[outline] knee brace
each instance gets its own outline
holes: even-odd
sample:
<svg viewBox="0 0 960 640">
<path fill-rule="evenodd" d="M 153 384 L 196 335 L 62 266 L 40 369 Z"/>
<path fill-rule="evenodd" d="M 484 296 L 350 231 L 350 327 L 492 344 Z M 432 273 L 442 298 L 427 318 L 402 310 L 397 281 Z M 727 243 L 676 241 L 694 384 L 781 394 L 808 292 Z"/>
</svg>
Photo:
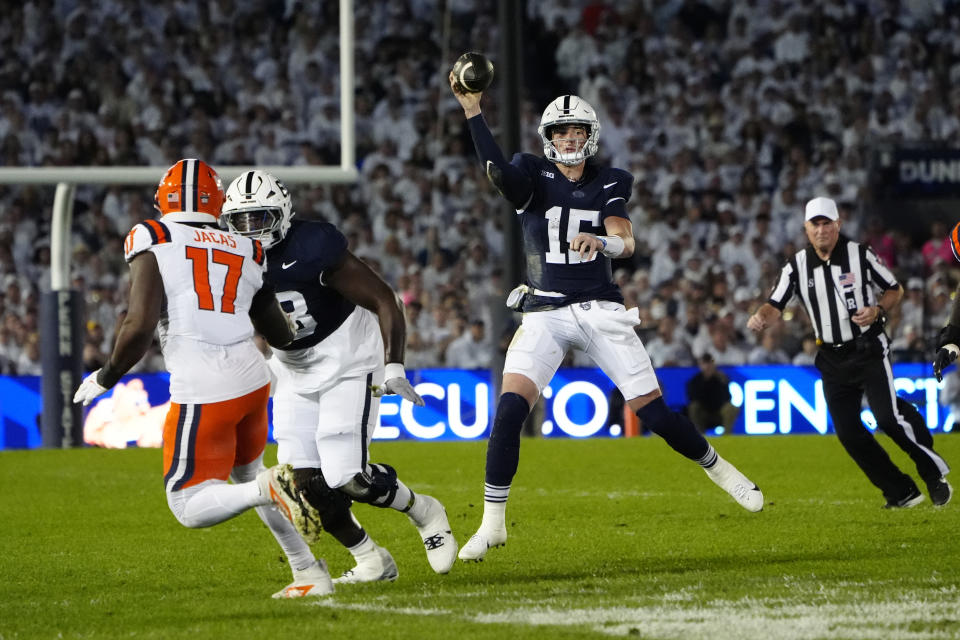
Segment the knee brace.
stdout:
<svg viewBox="0 0 960 640">
<path fill-rule="evenodd" d="M 370 474 L 364 472 L 358 473 L 339 489 L 355 501 L 378 506 L 385 506 L 393 502 L 398 488 L 398 480 L 396 471 L 390 466 L 385 464 L 370 464 Z"/>
<path fill-rule="evenodd" d="M 329 487 L 320 469 L 310 468 L 294 469 L 294 484 L 305 500 L 318 511 L 322 527 L 328 531 L 336 531 L 346 523 L 352 521 L 350 511 L 351 499 L 341 491 Z"/>
</svg>

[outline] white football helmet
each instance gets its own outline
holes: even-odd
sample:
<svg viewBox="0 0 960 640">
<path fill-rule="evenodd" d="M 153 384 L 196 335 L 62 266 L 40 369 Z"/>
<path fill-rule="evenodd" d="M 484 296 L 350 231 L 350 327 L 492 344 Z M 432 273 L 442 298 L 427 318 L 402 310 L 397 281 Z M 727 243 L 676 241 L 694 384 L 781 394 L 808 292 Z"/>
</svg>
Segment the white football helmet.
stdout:
<svg viewBox="0 0 960 640">
<path fill-rule="evenodd" d="M 259 240 L 264 249 L 271 247 L 280 242 L 289 230 L 294 213 L 289 191 L 281 181 L 269 173 L 259 170 L 252 170 L 243 173 L 231 182 L 226 191 L 225 199 L 219 220 L 221 225 L 230 231 Z"/>
<path fill-rule="evenodd" d="M 590 104 L 578 96 L 574 95 L 565 95 L 557 98 L 548 105 L 542 115 L 538 131 L 543 143 L 544 154 L 550 161 L 566 165 L 576 165 L 595 155 L 598 150 L 600 124 L 595 111 Z M 569 124 L 583 125 L 587 131 L 587 140 L 581 148 L 573 152 L 561 153 L 550 139 L 550 131 L 553 126 Z"/>
</svg>

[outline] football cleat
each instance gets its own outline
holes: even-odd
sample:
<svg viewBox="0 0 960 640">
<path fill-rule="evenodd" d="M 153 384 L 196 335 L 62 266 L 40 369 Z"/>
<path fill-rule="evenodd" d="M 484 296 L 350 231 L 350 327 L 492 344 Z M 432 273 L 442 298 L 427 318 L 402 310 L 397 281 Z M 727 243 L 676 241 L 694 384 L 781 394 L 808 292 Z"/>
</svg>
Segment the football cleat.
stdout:
<svg viewBox="0 0 960 640">
<path fill-rule="evenodd" d="M 507 533 L 505 529 L 491 530 L 484 529 L 482 526 L 469 540 L 460 551 L 458 557 L 465 562 L 479 562 L 483 560 L 488 550 L 489 549 L 504 546 L 507 538 Z"/>
<path fill-rule="evenodd" d="M 411 521 L 417 528 L 424 544 L 428 560 L 433 570 L 439 574 L 445 574 L 449 572 L 456 560 L 458 545 L 452 533 L 444 507 L 436 498 L 422 494 L 418 494 L 415 500 L 424 500 L 426 504 L 425 514 L 421 524 L 408 515 Z"/>
<path fill-rule="evenodd" d="M 334 592 L 334 585 L 329 574 L 325 561 L 321 559 L 307 569 L 300 571 L 294 571 L 294 582 L 271 596 L 276 599 L 311 597 L 319 597 L 329 595 Z"/>
<path fill-rule="evenodd" d="M 704 469 L 709 478 L 723 489 L 745 509 L 752 512 L 758 512 L 762 510 L 764 502 L 763 494 L 759 488 L 731 464 L 718 455 L 716 463 L 712 466 Z"/>
<path fill-rule="evenodd" d="M 928 483 L 927 486 L 931 499 L 934 505 L 939 507 L 947 504 L 951 500 L 952 494 L 952 487 L 942 476 L 935 481 Z"/>
<path fill-rule="evenodd" d="M 374 553 L 369 554 L 369 557 L 358 561 L 355 567 L 347 570 L 338 578 L 333 580 L 333 584 L 351 584 L 382 581 L 392 582 L 397 579 L 399 574 L 397 566 L 392 556 L 387 549 L 377 546 Z"/>
<path fill-rule="evenodd" d="M 293 479 L 293 469 L 291 465 L 286 464 L 275 466 L 260 472 L 256 478 L 262 495 L 268 496 L 278 509 L 295 527 L 304 539 L 310 544 L 317 542 L 322 531 L 319 514 L 316 509 L 307 502 L 296 489 Z"/>
</svg>

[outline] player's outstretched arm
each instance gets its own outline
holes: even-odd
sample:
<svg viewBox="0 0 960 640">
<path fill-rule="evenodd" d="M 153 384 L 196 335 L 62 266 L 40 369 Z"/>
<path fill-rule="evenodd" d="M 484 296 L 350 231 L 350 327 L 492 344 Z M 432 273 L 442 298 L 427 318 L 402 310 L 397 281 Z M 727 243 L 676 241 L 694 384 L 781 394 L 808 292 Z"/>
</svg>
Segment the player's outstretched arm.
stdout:
<svg viewBox="0 0 960 640">
<path fill-rule="evenodd" d="M 348 300 L 373 312 L 377 315 L 385 349 L 386 375 L 383 387 L 378 389 L 378 395 L 395 393 L 422 407 L 424 402 L 407 380 L 403 366 L 405 351 L 406 327 L 402 301 L 390 286 L 374 271 L 351 252 L 347 251 L 344 258 L 337 267 L 324 273 L 324 283 L 332 287 Z"/>
<path fill-rule="evenodd" d="M 452 72 L 448 78 L 454 95 L 463 108 L 479 159 L 489 180 L 508 201 L 518 208 L 523 207 L 528 201 L 533 191 L 533 183 L 529 176 L 517 167 L 507 161 L 482 117 L 479 105 L 482 93 L 465 93 L 459 89 Z"/>
<path fill-rule="evenodd" d="M 114 347 L 106 365 L 86 377 L 81 384 L 74 397 L 74 402 L 81 402 L 86 405 L 116 384 L 122 376 L 140 360 L 150 346 L 160 316 L 163 293 L 163 284 L 156 258 L 151 252 L 143 252 L 130 261 L 131 276 L 127 310 L 117 330 Z"/>
</svg>

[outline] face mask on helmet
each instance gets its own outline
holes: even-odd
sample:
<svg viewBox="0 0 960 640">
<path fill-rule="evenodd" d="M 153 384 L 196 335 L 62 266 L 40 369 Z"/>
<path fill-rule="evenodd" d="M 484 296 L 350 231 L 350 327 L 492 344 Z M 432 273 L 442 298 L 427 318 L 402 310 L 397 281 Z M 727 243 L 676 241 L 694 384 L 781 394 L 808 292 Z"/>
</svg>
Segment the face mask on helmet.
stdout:
<svg viewBox="0 0 960 640">
<path fill-rule="evenodd" d="M 557 98 L 547 106 L 542 115 L 538 131 L 543 143 L 544 154 L 552 162 L 570 166 L 580 164 L 597 153 L 599 139 L 600 125 L 594 109 L 583 99 L 574 95 L 565 95 Z M 554 144 L 571 138 L 551 140 L 551 131 L 557 127 L 565 128 L 570 125 L 583 126 L 587 133 L 586 140 L 574 150 L 562 151 Z"/>
<path fill-rule="evenodd" d="M 290 227 L 291 219 L 294 214 L 289 191 L 277 178 L 263 171 L 255 170 L 243 173 L 230 184 L 226 191 L 226 196 L 220 219 L 221 226 L 231 231 L 260 241 L 264 248 L 268 248 L 280 242 L 285 236 Z"/>
<path fill-rule="evenodd" d="M 159 185 L 155 194 L 155 208 L 164 216 L 174 220 L 207 222 L 216 220 L 219 216 L 224 199 L 224 192 L 220 176 L 205 162 L 195 159 L 182 159 L 167 170 Z"/>
</svg>

